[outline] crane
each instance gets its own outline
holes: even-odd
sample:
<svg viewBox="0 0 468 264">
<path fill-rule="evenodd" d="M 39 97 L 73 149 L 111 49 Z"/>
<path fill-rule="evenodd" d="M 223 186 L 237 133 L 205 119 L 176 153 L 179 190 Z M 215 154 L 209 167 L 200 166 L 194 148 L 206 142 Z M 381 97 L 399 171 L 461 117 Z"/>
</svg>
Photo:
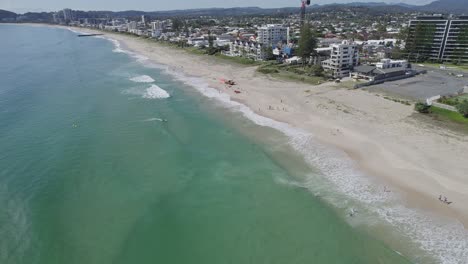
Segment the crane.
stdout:
<svg viewBox="0 0 468 264">
<path fill-rule="evenodd" d="M 304 24 L 305 16 L 306 7 L 310 5 L 311 1 L 312 0 L 301 0 L 302 5 L 301 6 L 301 11 L 300 22 L 301 28 Z"/>
</svg>

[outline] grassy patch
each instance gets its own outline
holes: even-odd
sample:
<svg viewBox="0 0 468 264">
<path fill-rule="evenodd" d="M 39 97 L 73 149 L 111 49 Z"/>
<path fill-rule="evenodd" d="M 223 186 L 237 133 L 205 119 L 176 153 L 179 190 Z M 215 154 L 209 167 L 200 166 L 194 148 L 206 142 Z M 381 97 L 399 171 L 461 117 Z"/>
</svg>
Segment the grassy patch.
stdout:
<svg viewBox="0 0 468 264">
<path fill-rule="evenodd" d="M 307 83 L 313 85 L 318 85 L 326 82 L 326 80 L 322 77 L 312 76 L 302 75 L 286 71 L 281 71 L 281 70 L 277 73 L 272 74 L 272 75 L 281 79 L 296 81 Z"/>
<path fill-rule="evenodd" d="M 340 86 L 344 88 L 350 89 L 354 89 L 355 85 L 361 83 L 360 81 L 356 81 L 350 80 L 352 81 L 345 81 L 340 83 Z"/>
<path fill-rule="evenodd" d="M 264 74 L 270 74 L 279 73 L 278 69 L 277 69 L 273 67 L 265 67 L 262 66 L 258 67 L 257 71 Z"/>
<path fill-rule="evenodd" d="M 260 65 L 261 63 L 248 58 L 240 57 L 232 57 L 221 54 L 216 54 L 215 57 L 221 60 L 228 61 L 244 65 Z"/>
<path fill-rule="evenodd" d="M 272 62 L 264 62 L 263 65 L 257 68 L 257 72 L 265 74 L 270 74 L 270 75 L 279 79 L 307 83 L 313 85 L 318 85 L 327 81 L 323 77 L 319 76 L 315 76 L 310 73 L 307 68 L 305 69 L 301 66 L 297 65 L 293 66 L 281 64 L 277 64 Z"/>
<path fill-rule="evenodd" d="M 449 120 L 457 123 L 466 125 L 468 129 L 468 118 L 463 117 L 460 113 L 451 111 L 437 107 L 433 106 L 430 109 L 430 115 L 445 120 Z"/>
<path fill-rule="evenodd" d="M 193 47 L 189 47 L 184 49 L 188 51 L 186 52 L 192 53 L 190 54 L 202 55 L 206 55 L 206 54 L 205 50 L 204 50 L 197 48 Z"/>
<path fill-rule="evenodd" d="M 465 101 L 468 101 L 468 94 L 465 94 L 457 96 L 453 97 L 443 97 L 437 101 L 440 103 L 452 106 L 457 107 L 457 105 L 461 104 Z"/>
</svg>

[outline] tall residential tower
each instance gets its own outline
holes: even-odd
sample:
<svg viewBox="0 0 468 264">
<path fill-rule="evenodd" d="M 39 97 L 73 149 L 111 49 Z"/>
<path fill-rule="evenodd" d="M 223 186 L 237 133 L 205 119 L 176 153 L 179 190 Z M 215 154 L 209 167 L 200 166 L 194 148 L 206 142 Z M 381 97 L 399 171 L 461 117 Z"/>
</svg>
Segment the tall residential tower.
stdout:
<svg viewBox="0 0 468 264">
<path fill-rule="evenodd" d="M 408 52 L 408 58 L 414 61 L 424 61 L 426 60 L 442 62 L 462 63 L 464 64 L 468 63 L 468 17 L 464 16 L 456 18 L 446 18 L 442 16 L 424 16 L 410 21 L 408 38 L 406 44 L 406 48 Z"/>
</svg>

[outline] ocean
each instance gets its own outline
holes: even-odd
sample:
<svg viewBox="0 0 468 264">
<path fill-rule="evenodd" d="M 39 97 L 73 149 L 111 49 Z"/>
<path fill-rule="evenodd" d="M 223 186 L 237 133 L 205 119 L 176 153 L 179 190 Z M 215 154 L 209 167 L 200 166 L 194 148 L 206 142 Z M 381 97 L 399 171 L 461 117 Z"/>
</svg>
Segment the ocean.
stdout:
<svg viewBox="0 0 468 264">
<path fill-rule="evenodd" d="M 314 166 L 296 149 L 284 132 L 258 123 L 267 121 L 248 119 L 242 105 L 222 103 L 229 98 L 213 99 L 218 96 L 194 79 L 176 72 L 170 73 L 167 67 L 146 62 L 144 57 L 125 51 L 117 43 L 101 38 L 79 38 L 70 30 L 48 27 L 0 25 L 0 264 L 109 263 L 269 263 L 439 263 L 438 259 L 388 226 L 348 215 L 351 202 L 338 205 L 332 201 L 346 201 L 346 194 L 339 194 L 332 181 L 323 179 L 320 166 Z"/>
</svg>

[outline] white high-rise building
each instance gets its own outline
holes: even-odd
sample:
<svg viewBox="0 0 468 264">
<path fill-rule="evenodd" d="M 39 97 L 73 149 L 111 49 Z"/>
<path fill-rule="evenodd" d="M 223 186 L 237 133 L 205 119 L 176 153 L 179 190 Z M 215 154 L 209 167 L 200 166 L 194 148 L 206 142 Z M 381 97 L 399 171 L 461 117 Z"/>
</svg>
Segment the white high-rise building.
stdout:
<svg viewBox="0 0 468 264">
<path fill-rule="evenodd" d="M 127 24 L 128 30 L 128 31 L 132 33 L 137 30 L 137 22 L 135 21 L 131 21 Z"/>
<path fill-rule="evenodd" d="M 57 13 L 53 13 L 53 21 L 54 23 L 58 23 L 59 21 L 59 15 Z"/>
<path fill-rule="evenodd" d="M 63 9 L 62 12 L 63 12 L 63 16 L 65 21 L 72 21 L 73 19 L 73 11 L 70 9 Z"/>
<path fill-rule="evenodd" d="M 340 78 L 349 76 L 352 69 L 359 64 L 359 57 L 358 50 L 356 44 L 350 42 L 345 40 L 340 44 L 334 44 L 330 45 L 331 51 L 330 58 L 322 62 L 322 67 L 326 70 L 330 70 L 335 78 Z"/>
<path fill-rule="evenodd" d="M 285 27 L 281 25 L 269 24 L 264 26 L 263 26 L 258 29 L 258 35 L 257 42 L 270 46 L 278 44 L 280 42 L 284 43 L 288 43 L 289 41 L 289 27 Z"/>
<path fill-rule="evenodd" d="M 158 20 L 151 23 L 152 27 L 152 37 L 155 38 L 159 38 L 161 36 L 166 25 L 165 21 L 162 21 Z"/>
<path fill-rule="evenodd" d="M 165 22 L 163 21 L 158 20 L 151 23 L 152 27 L 153 32 L 154 31 L 159 30 L 157 31 L 161 31 L 163 30 L 165 26 Z"/>
</svg>

